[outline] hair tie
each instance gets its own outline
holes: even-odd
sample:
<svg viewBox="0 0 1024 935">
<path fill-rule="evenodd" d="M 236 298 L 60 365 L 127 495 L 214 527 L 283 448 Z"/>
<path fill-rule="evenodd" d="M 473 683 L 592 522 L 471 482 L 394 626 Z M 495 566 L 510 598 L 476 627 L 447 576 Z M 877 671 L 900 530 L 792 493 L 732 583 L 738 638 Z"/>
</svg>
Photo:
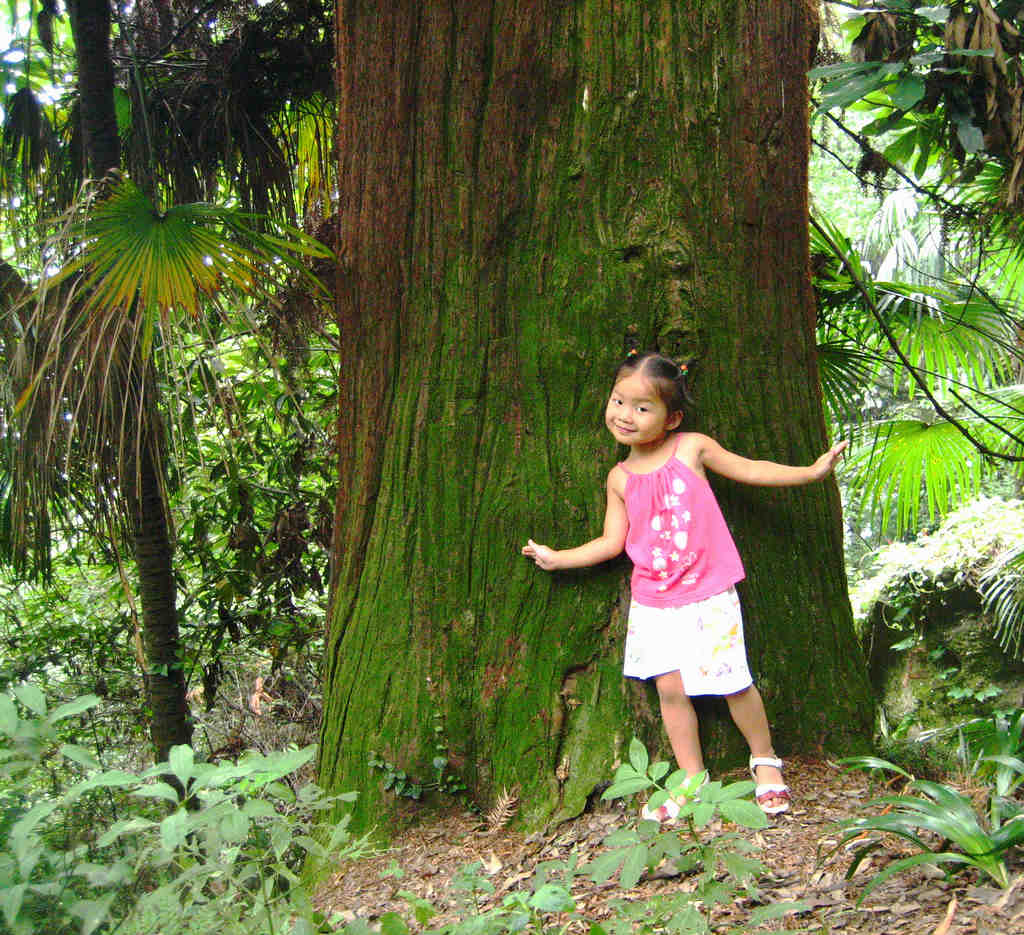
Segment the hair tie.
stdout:
<svg viewBox="0 0 1024 935">
<path fill-rule="evenodd" d="M 686 363 L 678 364 L 678 368 L 681 376 L 685 376 L 688 372 L 688 366 Z"/>
<path fill-rule="evenodd" d="M 626 355 L 627 359 L 630 359 L 638 355 L 639 353 L 638 349 L 635 346 L 630 348 Z"/>
</svg>

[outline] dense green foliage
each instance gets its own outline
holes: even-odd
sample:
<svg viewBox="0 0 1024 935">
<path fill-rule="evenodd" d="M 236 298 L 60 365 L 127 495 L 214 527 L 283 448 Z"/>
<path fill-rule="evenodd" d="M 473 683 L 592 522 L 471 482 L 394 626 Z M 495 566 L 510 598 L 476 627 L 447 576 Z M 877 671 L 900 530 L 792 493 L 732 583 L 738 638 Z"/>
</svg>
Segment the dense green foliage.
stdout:
<svg viewBox="0 0 1024 935">
<path fill-rule="evenodd" d="M 0 696 L 0 929 L 18 935 L 117 931 L 126 933 L 283 932 L 302 935 L 316 931 L 324 918 L 315 911 L 298 875 L 307 857 L 324 861 L 359 855 L 362 845 L 350 837 L 343 819 L 325 834 L 313 827 L 314 820 L 341 797 L 327 798 L 311 783 L 296 784 L 292 775 L 315 755 L 312 748 L 262 755 L 251 751 L 234 762 L 197 762 L 190 747 L 174 747 L 169 761 L 140 772 L 104 768 L 97 753 L 62 738 L 75 735 L 68 722 L 100 703 L 89 695 L 49 710 L 43 691 L 30 682 L 14 687 L 19 706 L 6 694 Z"/>
</svg>

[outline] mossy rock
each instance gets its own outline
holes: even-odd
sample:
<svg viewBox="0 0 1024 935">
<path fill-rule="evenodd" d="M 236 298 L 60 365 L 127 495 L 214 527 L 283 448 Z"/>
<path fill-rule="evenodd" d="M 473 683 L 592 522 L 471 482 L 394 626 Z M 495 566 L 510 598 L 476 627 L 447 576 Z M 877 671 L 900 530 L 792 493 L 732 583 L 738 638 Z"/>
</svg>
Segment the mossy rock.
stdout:
<svg viewBox="0 0 1024 935">
<path fill-rule="evenodd" d="M 890 725 L 909 722 L 911 736 L 927 728 L 945 726 L 968 718 L 987 715 L 995 708 L 1024 707 L 1024 663 L 1008 658 L 993 637 L 991 621 L 976 609 L 962 609 L 962 605 L 971 603 L 969 593 L 959 593 L 946 605 L 956 609 L 944 616 L 922 614 L 917 619 L 916 642 L 909 648 L 898 650 L 892 648 L 914 638 L 914 632 L 888 627 L 877 614 L 871 629 L 870 674 L 876 695 Z"/>
</svg>

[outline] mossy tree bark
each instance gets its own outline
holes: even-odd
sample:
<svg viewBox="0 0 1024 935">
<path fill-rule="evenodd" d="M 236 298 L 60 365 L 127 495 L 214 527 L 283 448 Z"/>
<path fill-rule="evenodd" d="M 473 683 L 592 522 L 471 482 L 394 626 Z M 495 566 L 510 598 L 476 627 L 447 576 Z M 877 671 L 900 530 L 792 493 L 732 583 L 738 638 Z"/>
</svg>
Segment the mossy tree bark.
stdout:
<svg viewBox="0 0 1024 935">
<path fill-rule="evenodd" d="M 592 538 L 601 531 L 605 474 L 620 457 L 603 429 L 602 413 L 613 367 L 631 344 L 701 359 L 695 385 L 699 406 L 687 422 L 749 456 L 806 464 L 826 446 L 817 375 L 807 241 L 807 69 L 815 5 L 788 0 L 671 2 L 397 2 L 385 6 L 353 0 L 338 7 L 341 180 L 338 314 L 342 335 L 340 467 L 320 772 L 328 787 L 360 790 L 359 813 L 369 815 L 380 800 L 380 778 L 366 766 L 371 751 L 428 780 L 439 722 L 446 754 L 482 803 L 503 786 L 519 785 L 528 822 L 579 811 L 634 732 L 650 743 L 662 737 L 648 688 L 620 676 L 627 566 L 624 560 L 584 572 L 548 576 L 518 554 L 527 535 L 560 548 Z M 777 491 L 715 485 L 750 574 L 743 588 L 750 654 L 783 752 L 814 744 L 845 745 L 869 731 L 870 697 L 846 597 L 837 491 L 831 481 L 811 488 Z M 711 762 L 735 762 L 739 738 L 713 705 L 704 723 Z"/>
</svg>

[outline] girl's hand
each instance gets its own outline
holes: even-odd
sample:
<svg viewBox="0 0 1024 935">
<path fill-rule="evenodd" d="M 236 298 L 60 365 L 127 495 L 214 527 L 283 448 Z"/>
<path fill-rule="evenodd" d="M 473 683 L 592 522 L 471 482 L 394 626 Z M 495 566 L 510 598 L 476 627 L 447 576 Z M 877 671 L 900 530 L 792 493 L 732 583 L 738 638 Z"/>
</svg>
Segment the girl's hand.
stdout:
<svg viewBox="0 0 1024 935">
<path fill-rule="evenodd" d="M 522 554 L 533 560 L 537 566 L 544 570 L 550 571 L 557 570 L 558 567 L 556 551 L 546 546 L 535 543 L 531 538 L 522 549 Z"/>
<path fill-rule="evenodd" d="M 836 464 L 842 454 L 848 446 L 849 442 L 847 440 L 843 440 L 834 445 L 817 459 L 812 466 L 812 470 L 815 480 L 821 480 L 834 470 Z"/>
</svg>

